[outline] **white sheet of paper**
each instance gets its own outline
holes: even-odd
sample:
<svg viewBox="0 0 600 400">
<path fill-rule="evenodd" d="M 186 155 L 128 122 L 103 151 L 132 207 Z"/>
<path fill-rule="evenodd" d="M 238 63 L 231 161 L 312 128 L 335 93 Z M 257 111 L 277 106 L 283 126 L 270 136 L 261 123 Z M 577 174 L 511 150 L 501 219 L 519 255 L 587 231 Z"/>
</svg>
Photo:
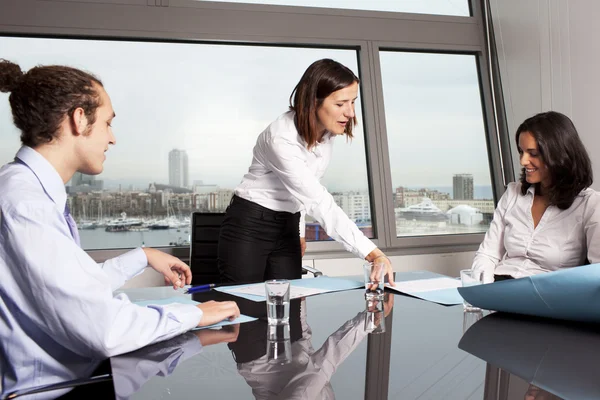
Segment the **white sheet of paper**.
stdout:
<svg viewBox="0 0 600 400">
<path fill-rule="evenodd" d="M 290 299 L 292 299 L 314 295 L 328 292 L 328 290 L 324 289 L 306 288 L 302 287 L 290 286 Z M 266 297 L 264 285 L 251 285 L 247 286 L 243 286 L 234 288 L 226 291 L 230 293 L 235 293 L 255 295 L 263 297 Z"/>
<path fill-rule="evenodd" d="M 409 281 L 404 281 L 396 282 L 396 287 L 392 287 L 387 284 L 385 285 L 393 290 L 406 293 L 415 293 L 424 292 L 442 289 L 462 287 L 461 280 L 445 277 L 440 278 L 424 279 Z"/>
</svg>

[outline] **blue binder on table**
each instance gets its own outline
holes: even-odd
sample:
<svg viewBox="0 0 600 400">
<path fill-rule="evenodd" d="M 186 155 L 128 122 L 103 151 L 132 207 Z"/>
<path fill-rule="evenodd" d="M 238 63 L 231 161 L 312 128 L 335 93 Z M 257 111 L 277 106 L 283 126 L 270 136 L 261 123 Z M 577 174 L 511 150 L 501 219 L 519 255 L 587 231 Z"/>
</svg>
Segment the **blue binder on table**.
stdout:
<svg viewBox="0 0 600 400">
<path fill-rule="evenodd" d="M 489 284 L 458 288 L 459 293 L 468 302 L 473 305 L 484 309 L 558 319 L 586 322 L 600 322 L 600 264 L 591 264 L 532 276 Z"/>
</svg>

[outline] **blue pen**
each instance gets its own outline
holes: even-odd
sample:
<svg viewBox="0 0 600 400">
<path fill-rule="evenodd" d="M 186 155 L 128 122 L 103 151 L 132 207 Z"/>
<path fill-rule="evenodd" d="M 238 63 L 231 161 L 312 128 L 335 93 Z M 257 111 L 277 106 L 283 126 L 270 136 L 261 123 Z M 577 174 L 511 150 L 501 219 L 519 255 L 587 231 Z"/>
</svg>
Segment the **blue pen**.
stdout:
<svg viewBox="0 0 600 400">
<path fill-rule="evenodd" d="M 191 294 L 199 292 L 207 291 L 215 287 L 217 285 L 215 284 L 203 284 L 205 285 L 200 285 L 191 287 L 187 289 L 186 294 Z"/>
</svg>

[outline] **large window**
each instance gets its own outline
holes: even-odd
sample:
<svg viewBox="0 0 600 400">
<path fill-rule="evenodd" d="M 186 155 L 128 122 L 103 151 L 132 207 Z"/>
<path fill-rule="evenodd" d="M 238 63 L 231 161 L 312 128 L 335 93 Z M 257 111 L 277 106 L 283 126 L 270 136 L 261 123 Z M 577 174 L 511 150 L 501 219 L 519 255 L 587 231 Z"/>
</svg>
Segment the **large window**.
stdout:
<svg viewBox="0 0 600 400">
<path fill-rule="evenodd" d="M 15 60 L 26 70 L 37 64 L 67 64 L 94 72 L 103 80 L 118 114 L 113 124 L 118 144 L 108 152 L 104 173 L 95 177 L 76 175 L 68 185 L 69 201 L 80 227 L 83 246 L 87 249 L 129 248 L 143 244 L 150 246 L 174 246 L 173 255 L 188 256 L 189 218 L 192 211 L 224 212 L 235 188 L 248 168 L 256 139 L 269 123 L 287 110 L 290 93 L 309 64 L 323 57 L 336 59 L 351 68 L 361 79 L 357 112 L 359 124 L 352 142 L 337 138 L 333 157 L 322 181 L 345 212 L 381 248 L 390 254 L 473 250 L 480 243 L 492 217 L 495 201 L 505 190 L 504 183 L 514 179 L 503 111 L 491 108 L 503 100 L 491 84 L 492 67 L 487 52 L 483 2 L 466 0 L 77 0 L 11 1 L 0 16 L 0 57 Z M 307 218 L 308 257 L 335 257 L 347 254 L 341 244 L 333 242 L 316 222 Z M 13 126 L 5 95 L 0 95 L 0 163 L 10 162 L 19 146 L 18 132 Z M 91 251 L 92 256 L 101 261 L 122 251 Z"/>
<path fill-rule="evenodd" d="M 389 153 L 391 168 L 394 209 L 397 236 L 413 236 L 485 232 L 491 220 L 495 206 L 491 180 L 477 64 L 475 56 L 458 54 L 435 54 L 385 51 L 380 53 Z"/>
<path fill-rule="evenodd" d="M 110 96 L 117 115 L 112 126 L 118 143 L 108 151 L 103 174 L 94 177 L 76 174 L 67 187 L 72 213 L 78 222 L 83 247 L 87 249 L 136 247 L 143 244 L 150 246 L 185 245 L 189 237 L 190 212 L 223 212 L 229 203 L 233 190 L 249 167 L 256 138 L 270 122 L 288 109 L 290 93 L 309 64 L 320 58 L 333 58 L 349 67 L 358 75 L 357 51 L 348 49 L 302 48 L 208 44 L 23 38 L 1 37 L 2 57 L 18 63 L 26 70 L 38 64 L 65 64 L 92 72 L 102 80 Z M 336 140 L 334 156 L 323 182 L 339 204 L 367 235 L 373 237 L 361 106 L 358 100 L 356 110 L 360 122 L 353 141 Z M 12 160 L 19 147 L 18 131 L 12 123 L 7 95 L 2 95 L 0 103 L 0 163 L 4 164 Z M 307 219 L 307 240 L 329 240 L 319 224 Z"/>
<path fill-rule="evenodd" d="M 452 15 L 455 16 L 469 16 L 470 12 L 468 0 L 196 0 L 200 1 L 225 2 L 295 6 L 345 9 L 362 10 L 368 10 L 426 14 Z"/>
</svg>

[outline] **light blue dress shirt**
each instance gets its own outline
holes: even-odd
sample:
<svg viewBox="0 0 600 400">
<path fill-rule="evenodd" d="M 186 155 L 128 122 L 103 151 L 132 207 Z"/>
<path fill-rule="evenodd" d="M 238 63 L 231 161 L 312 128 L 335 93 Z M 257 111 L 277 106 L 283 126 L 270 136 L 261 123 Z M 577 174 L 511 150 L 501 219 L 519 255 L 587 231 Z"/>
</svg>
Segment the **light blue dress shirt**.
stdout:
<svg viewBox="0 0 600 400">
<path fill-rule="evenodd" d="M 125 294 L 113 295 L 113 291 L 148 266 L 143 249 L 136 249 L 98 265 L 72 238 L 64 213 L 67 196 L 64 184 L 58 173 L 44 157 L 30 147 L 22 147 L 16 155 L 18 161 L 6 165 L 0 169 L 0 369 L 3 393 L 21 389 L 24 383 L 37 386 L 75 378 L 78 366 L 89 365 L 89 359 L 101 359 L 135 350 L 149 344 L 173 337 L 197 326 L 203 312 L 193 305 L 181 304 L 142 307 L 131 303 Z"/>
</svg>

